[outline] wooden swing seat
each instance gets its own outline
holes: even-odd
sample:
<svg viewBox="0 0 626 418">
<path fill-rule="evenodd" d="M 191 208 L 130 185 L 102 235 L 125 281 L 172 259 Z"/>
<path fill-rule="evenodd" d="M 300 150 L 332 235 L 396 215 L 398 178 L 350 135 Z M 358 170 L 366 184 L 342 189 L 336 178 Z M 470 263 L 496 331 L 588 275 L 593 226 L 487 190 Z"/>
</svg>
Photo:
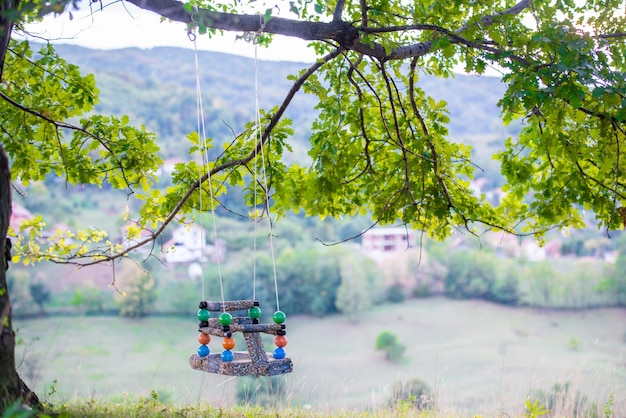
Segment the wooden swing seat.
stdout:
<svg viewBox="0 0 626 418">
<path fill-rule="evenodd" d="M 233 376 L 242 376 L 251 375 L 257 378 L 261 376 L 271 376 L 293 372 L 293 364 L 290 358 L 274 359 L 272 353 L 266 352 L 261 338 L 260 333 L 276 335 L 285 328 L 280 324 L 257 324 L 249 317 L 233 317 L 233 322 L 229 327 L 231 333 L 242 332 L 247 346 L 247 351 L 235 351 L 233 361 L 223 362 L 219 353 L 202 357 L 194 353 L 189 359 L 190 365 L 194 369 L 211 373 Z M 254 306 L 258 306 L 258 302 L 250 300 L 241 300 L 239 301 L 219 302 L 207 301 L 207 311 L 212 312 L 228 312 L 246 310 Z M 200 327 L 199 332 L 224 338 L 224 328 L 216 318 L 210 318 L 206 327 Z"/>
</svg>

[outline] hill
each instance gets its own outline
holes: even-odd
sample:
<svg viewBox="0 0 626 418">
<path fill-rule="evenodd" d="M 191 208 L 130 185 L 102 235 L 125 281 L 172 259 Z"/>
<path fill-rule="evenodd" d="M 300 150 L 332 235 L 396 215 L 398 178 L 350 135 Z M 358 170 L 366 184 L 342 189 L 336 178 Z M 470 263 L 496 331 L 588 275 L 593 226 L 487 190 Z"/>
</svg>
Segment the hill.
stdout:
<svg viewBox="0 0 626 418">
<path fill-rule="evenodd" d="M 188 133 L 196 129 L 196 74 L 194 54 L 192 50 L 168 47 L 148 49 L 131 48 L 102 51 L 67 45 L 57 45 L 56 49 L 63 58 L 78 65 L 85 73 L 94 73 L 100 92 L 101 103 L 97 107 L 97 111 L 106 114 L 128 114 L 134 123 L 144 125 L 159 134 L 163 157 L 182 156 L 180 143 Z M 233 134 L 240 132 L 244 123 L 254 119 L 255 99 L 255 63 L 252 59 L 228 54 L 200 51 L 198 55 L 199 73 L 208 134 L 220 144 L 233 138 Z M 447 101 L 452 118 L 449 127 L 451 136 L 472 142 L 476 136 L 489 136 L 502 131 L 497 102 L 504 91 L 504 86 L 497 78 L 460 75 L 446 80 L 421 74 L 419 85 L 434 97 Z M 304 63 L 257 61 L 259 103 L 263 109 L 279 105 L 292 84 L 286 77 L 308 67 Z M 295 98 L 287 114 L 294 122 L 295 142 L 300 144 L 307 140 L 312 120 L 315 116 L 315 97 L 300 93 Z"/>
</svg>

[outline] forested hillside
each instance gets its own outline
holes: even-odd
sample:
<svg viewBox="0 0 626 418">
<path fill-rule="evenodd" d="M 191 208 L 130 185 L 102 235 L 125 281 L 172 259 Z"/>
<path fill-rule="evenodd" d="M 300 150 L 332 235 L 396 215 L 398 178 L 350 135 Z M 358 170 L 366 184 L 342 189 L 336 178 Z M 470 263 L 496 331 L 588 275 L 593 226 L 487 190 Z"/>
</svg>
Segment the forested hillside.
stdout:
<svg viewBox="0 0 626 418">
<path fill-rule="evenodd" d="M 97 110 L 104 114 L 128 114 L 133 122 L 142 124 L 158 133 L 163 157 L 184 157 L 186 148 L 180 144 L 188 133 L 196 129 L 196 70 L 193 50 L 165 47 L 151 49 L 91 50 L 77 46 L 59 45 L 55 47 L 62 57 L 80 66 L 83 72 L 93 73 L 101 92 Z M 254 118 L 255 98 L 255 63 L 253 59 L 220 53 L 200 51 L 198 57 L 207 132 L 219 144 L 229 141 L 242 130 L 244 123 Z M 504 89 L 498 78 L 458 75 L 454 78 L 442 79 L 421 75 L 420 85 L 434 97 L 446 100 L 452 117 L 449 127 L 451 136 L 474 143 L 478 134 L 487 135 L 500 134 L 500 141 L 504 140 L 497 102 Z M 292 84 L 286 77 L 308 67 L 306 63 L 258 61 L 258 101 L 264 110 L 279 105 Z M 303 157 L 297 143 L 307 139 L 315 112 L 315 97 L 301 93 L 296 96 L 287 115 L 294 121 L 295 138 L 293 143 L 297 158 Z"/>
</svg>

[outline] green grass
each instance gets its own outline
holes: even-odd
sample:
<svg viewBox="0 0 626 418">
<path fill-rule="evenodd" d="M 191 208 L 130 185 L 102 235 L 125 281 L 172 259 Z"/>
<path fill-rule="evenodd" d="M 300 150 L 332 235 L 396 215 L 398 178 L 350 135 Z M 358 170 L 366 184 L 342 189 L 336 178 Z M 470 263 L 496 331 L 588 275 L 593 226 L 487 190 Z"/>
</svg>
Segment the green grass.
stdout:
<svg viewBox="0 0 626 418">
<path fill-rule="evenodd" d="M 605 309 L 582 311 L 557 311 L 506 307 L 475 301 L 455 301 L 433 298 L 377 307 L 362 315 L 359 322 L 355 324 L 340 316 L 325 318 L 292 317 L 287 320 L 289 343 L 287 352 L 294 362 L 295 371 L 287 377 L 288 405 L 275 405 L 278 409 L 291 406 L 322 415 L 343 411 L 385 411 L 392 385 L 399 381 L 418 378 L 427 382 L 433 390 L 438 414 L 461 412 L 491 416 L 503 412 L 513 416 L 523 414 L 525 398 L 537 391 L 547 391 L 558 382 L 570 382 L 570 388 L 585 395 L 590 406 L 594 401 L 599 409 L 606 403 L 611 393 L 626 394 L 626 345 L 623 339 L 626 309 Z M 196 319 L 159 317 L 131 320 L 109 317 L 59 317 L 16 322 L 23 344 L 18 347 L 18 361 L 23 358 L 19 369 L 27 382 L 54 405 L 81 402 L 138 403 L 156 393 L 160 402 L 182 408 L 209 403 L 215 408 L 233 408 L 236 379 L 198 372 L 189 367 L 187 359 L 197 348 Z M 407 348 L 402 362 L 387 362 L 382 352 L 374 350 L 376 337 L 385 330 L 395 333 Z M 626 414 L 626 400 L 617 395 L 613 411 Z M 211 343 L 212 351 L 221 350 L 218 338 Z M 578 342 L 576 351 L 571 348 L 572 338 Z"/>
</svg>

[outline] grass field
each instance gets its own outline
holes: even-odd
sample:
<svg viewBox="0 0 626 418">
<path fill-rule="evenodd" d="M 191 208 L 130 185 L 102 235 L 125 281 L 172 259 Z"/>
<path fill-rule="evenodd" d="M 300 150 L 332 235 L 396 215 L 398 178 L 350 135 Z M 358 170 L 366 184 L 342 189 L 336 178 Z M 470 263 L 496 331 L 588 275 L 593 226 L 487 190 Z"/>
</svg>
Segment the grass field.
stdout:
<svg viewBox="0 0 626 418">
<path fill-rule="evenodd" d="M 288 376 L 288 392 L 292 403 L 324 414 L 339 409 L 373 409 L 386 406 L 392 384 L 407 379 L 419 378 L 430 384 L 439 411 L 492 415 L 502 412 L 515 415 L 523 411 L 522 405 L 527 396 L 537 390 L 549 390 L 556 383 L 570 382 L 570 394 L 578 391 L 600 407 L 614 394 L 616 416 L 626 416 L 626 309 L 607 309 L 580 311 L 552 311 L 522 308 L 510 308 L 477 301 L 454 301 L 433 298 L 377 307 L 362 315 L 355 325 L 342 316 L 321 319 L 301 317 L 287 318 L 288 340 L 287 352 L 294 362 L 296 370 Z M 23 342 L 17 349 L 20 372 L 36 391 L 54 403 L 91 398 L 103 398 L 118 403 L 144 396 L 155 390 L 162 401 L 185 405 L 207 400 L 218 406 L 232 404 L 236 379 L 201 373 L 190 368 L 187 359 L 197 348 L 195 318 L 184 319 L 160 317 L 132 320 L 109 317 L 56 317 L 38 320 L 15 321 Z M 403 362 L 389 363 L 374 347 L 376 336 L 386 330 L 394 332 L 407 347 Z M 217 338 L 211 344 L 213 352 L 222 348 Z"/>
</svg>

